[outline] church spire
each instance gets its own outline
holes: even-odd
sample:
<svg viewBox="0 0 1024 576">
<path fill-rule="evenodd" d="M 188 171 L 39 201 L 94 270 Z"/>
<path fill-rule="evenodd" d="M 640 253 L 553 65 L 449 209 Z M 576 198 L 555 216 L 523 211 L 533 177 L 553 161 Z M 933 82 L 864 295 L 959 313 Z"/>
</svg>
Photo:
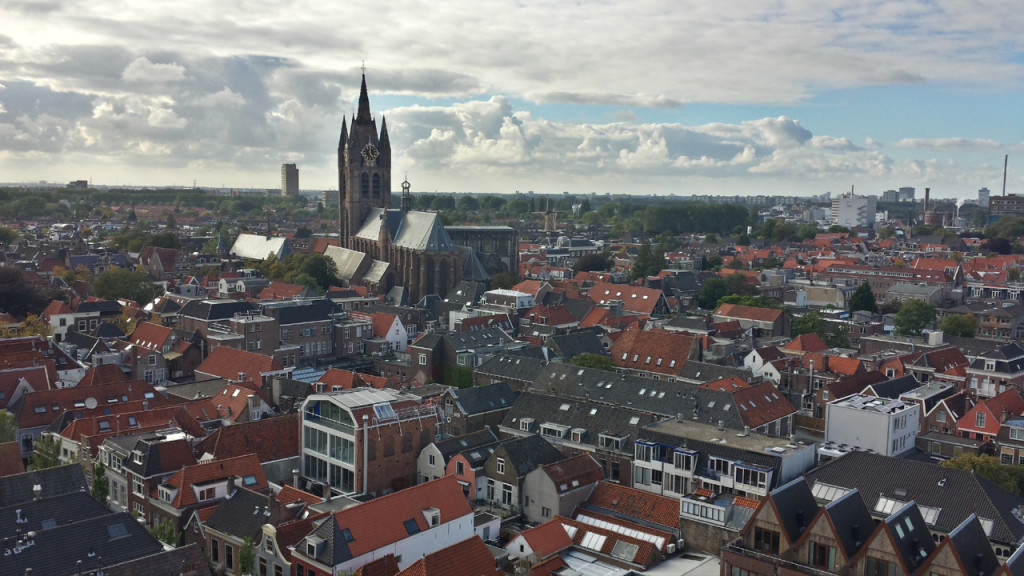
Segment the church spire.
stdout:
<svg viewBox="0 0 1024 576">
<path fill-rule="evenodd" d="M 382 123 L 380 133 L 379 142 L 379 146 L 381 150 L 389 150 L 390 148 L 389 136 L 388 135 L 386 123 L 386 118 L 382 116 Z"/>
<path fill-rule="evenodd" d="M 372 121 L 365 76 L 365 71 L 363 72 L 358 108 L 358 114 L 355 122 L 368 123 Z"/>
<path fill-rule="evenodd" d="M 343 116 L 343 124 L 341 129 L 341 133 L 338 147 L 339 151 L 343 150 L 346 144 L 348 137 L 348 132 L 346 120 Z"/>
</svg>

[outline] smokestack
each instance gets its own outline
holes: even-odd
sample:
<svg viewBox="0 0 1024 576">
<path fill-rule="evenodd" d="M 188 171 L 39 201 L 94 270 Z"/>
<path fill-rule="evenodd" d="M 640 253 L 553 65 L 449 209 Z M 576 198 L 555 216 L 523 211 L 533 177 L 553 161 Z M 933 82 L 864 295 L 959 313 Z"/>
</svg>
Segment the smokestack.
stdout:
<svg viewBox="0 0 1024 576">
<path fill-rule="evenodd" d="M 924 208 L 924 212 L 925 218 L 928 213 L 928 208 L 930 196 L 930 188 L 926 187 L 925 190 Z"/>
<path fill-rule="evenodd" d="M 1004 157 L 1004 174 L 1003 181 L 1002 196 L 1006 196 L 1006 185 L 1008 165 L 1008 153 Z"/>
</svg>

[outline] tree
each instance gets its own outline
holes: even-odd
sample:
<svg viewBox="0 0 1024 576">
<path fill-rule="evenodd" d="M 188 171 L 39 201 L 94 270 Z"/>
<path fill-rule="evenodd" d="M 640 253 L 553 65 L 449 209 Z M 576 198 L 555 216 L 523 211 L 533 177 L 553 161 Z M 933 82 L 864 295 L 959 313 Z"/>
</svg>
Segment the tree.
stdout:
<svg viewBox="0 0 1024 576">
<path fill-rule="evenodd" d="M 998 458 L 988 455 L 967 453 L 944 462 L 940 465 L 953 469 L 969 471 L 998 485 L 1015 494 L 1020 494 L 1020 488 L 1008 467 L 1002 464 Z"/>
<path fill-rule="evenodd" d="M 631 273 L 632 279 L 637 279 L 656 274 L 662 270 L 665 266 L 665 260 L 663 254 L 659 255 L 652 248 L 649 242 L 643 241 L 640 246 Z"/>
<path fill-rule="evenodd" d="M 341 283 L 337 276 L 337 266 L 333 259 L 323 254 L 311 254 L 306 256 L 299 269 L 301 274 L 306 274 L 314 279 L 318 287 L 322 290 L 327 290 L 330 286 Z"/>
<path fill-rule="evenodd" d="M 579 258 L 573 268 L 574 274 L 583 271 L 603 271 L 608 270 L 611 266 L 611 260 L 610 255 L 606 251 L 601 253 L 593 253 L 587 254 Z"/>
<path fill-rule="evenodd" d="M 845 348 L 849 346 L 848 337 L 848 324 L 839 322 L 828 322 L 819 311 L 810 311 L 792 320 L 792 330 L 793 336 L 813 333 L 818 334 L 829 347 L 840 348 Z"/>
<path fill-rule="evenodd" d="M 111 268 L 98 275 L 93 283 L 93 294 L 100 298 L 108 300 L 125 299 L 134 301 L 143 306 L 149 303 L 162 292 L 150 279 L 145 271 L 141 270 L 131 271 L 118 268 Z"/>
<path fill-rule="evenodd" d="M 936 310 L 934 306 L 921 300 L 909 300 L 902 305 L 894 320 L 897 333 L 903 335 L 920 335 L 924 328 L 934 321 L 936 314 Z"/>
<path fill-rule="evenodd" d="M 863 281 L 856 289 L 851 296 L 848 302 L 850 312 L 862 310 L 874 313 L 878 313 L 879 309 L 873 292 L 869 283 Z"/>
<path fill-rule="evenodd" d="M 782 304 L 778 300 L 763 296 L 752 296 L 736 294 L 733 294 L 720 298 L 716 307 L 725 304 L 730 304 L 754 307 L 769 308 L 777 309 L 781 308 Z"/>
<path fill-rule="evenodd" d="M 41 336 L 45 338 L 49 337 L 51 332 L 51 328 L 49 324 L 41 320 L 35 314 L 30 314 L 21 325 L 18 329 L 18 336 Z"/>
<path fill-rule="evenodd" d="M 306 226 L 302 226 L 297 229 L 294 235 L 295 238 L 310 238 L 312 235 L 312 230 Z"/>
<path fill-rule="evenodd" d="M 515 284 L 515 280 L 508 272 L 500 272 L 491 277 L 491 289 L 511 289 Z"/>
<path fill-rule="evenodd" d="M 35 440 L 33 448 L 33 453 L 30 459 L 29 468 L 32 470 L 40 470 L 60 466 L 61 442 L 55 436 L 48 434 L 42 434 Z"/>
<path fill-rule="evenodd" d="M 248 536 L 244 538 L 242 547 L 240 548 L 238 557 L 239 561 L 240 574 L 248 574 L 252 573 L 255 563 L 255 555 L 253 538 Z"/>
<path fill-rule="evenodd" d="M 109 481 L 105 475 L 105 468 L 102 462 L 98 462 L 94 469 L 94 474 L 93 483 L 91 491 L 92 496 L 103 505 L 107 504 L 109 493 Z"/>
<path fill-rule="evenodd" d="M 574 366 L 597 369 L 609 372 L 615 372 L 615 367 L 610 357 L 597 354 L 589 353 L 585 353 L 576 356 L 571 359 L 569 363 Z"/>
<path fill-rule="evenodd" d="M 6 312 L 16 317 L 23 317 L 31 313 L 39 312 L 48 304 L 51 299 L 44 289 L 33 284 L 23 271 L 12 266 L 0 266 L 0 312 Z"/>
<path fill-rule="evenodd" d="M 965 314 L 963 315 L 950 315 L 945 317 L 940 324 L 940 328 L 942 332 L 948 335 L 972 338 L 976 336 L 976 318 L 971 314 Z"/>
<path fill-rule="evenodd" d="M 886 227 L 882 227 L 878 232 L 876 238 L 879 240 L 883 240 L 896 237 L 896 231 L 894 227 Z"/>
<path fill-rule="evenodd" d="M 469 388 L 473 386 L 473 372 L 471 368 L 465 366 L 449 365 L 445 365 L 443 371 L 443 384 L 461 389 L 465 388 Z"/>
<path fill-rule="evenodd" d="M 150 533 L 157 539 L 166 544 L 173 547 L 178 547 L 180 540 L 180 534 L 177 530 L 173 522 L 168 518 L 164 517 L 158 522 L 149 528 Z"/>
<path fill-rule="evenodd" d="M 0 226 L 0 244 L 4 245 L 8 244 L 18 237 L 18 232 L 11 228 L 4 226 Z"/>
<path fill-rule="evenodd" d="M 18 428 L 16 417 L 6 410 L 0 410 L 0 444 L 15 441 Z"/>
<path fill-rule="evenodd" d="M 745 276 L 738 274 L 732 274 L 724 278 L 716 276 L 705 280 L 698 294 L 698 305 L 704 309 L 715 309 L 722 298 L 732 295 L 749 296 L 754 296 L 757 292 L 756 288 L 749 282 Z"/>
</svg>

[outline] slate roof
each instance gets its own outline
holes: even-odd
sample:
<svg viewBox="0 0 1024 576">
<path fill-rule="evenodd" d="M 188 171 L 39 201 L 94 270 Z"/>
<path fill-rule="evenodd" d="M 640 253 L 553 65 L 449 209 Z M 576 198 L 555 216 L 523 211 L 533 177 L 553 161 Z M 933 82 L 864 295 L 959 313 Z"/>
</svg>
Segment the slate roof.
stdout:
<svg viewBox="0 0 1024 576">
<path fill-rule="evenodd" d="M 285 300 L 262 304 L 263 313 L 276 316 L 281 326 L 314 322 L 328 320 L 332 314 L 336 312 L 336 306 L 331 300 L 322 298 L 307 300 Z"/>
<path fill-rule="evenodd" d="M 983 528 L 977 516 L 972 514 L 953 531 L 939 546 L 949 545 L 958 560 L 965 576 L 990 576 L 996 573 L 999 567 L 999 562 L 988 541 Z"/>
<path fill-rule="evenodd" d="M 248 537 L 258 542 L 264 524 L 271 523 L 271 511 L 268 505 L 269 501 L 266 495 L 243 488 L 236 488 L 230 497 L 220 502 L 208 519 L 204 522 L 206 526 L 223 534 L 235 536 L 241 539 Z"/>
<path fill-rule="evenodd" d="M 479 536 L 474 536 L 465 540 L 424 556 L 399 573 L 399 576 L 501 576 L 505 573 L 497 566 L 495 558 Z"/>
<path fill-rule="evenodd" d="M 298 412 L 219 428 L 193 447 L 197 454 L 211 453 L 215 459 L 220 459 L 254 453 L 261 463 L 268 463 L 299 455 L 299 418 Z"/>
<path fill-rule="evenodd" d="M 877 396 L 884 398 L 897 399 L 900 395 L 920 387 L 921 385 L 913 375 L 909 375 L 871 385 L 871 388 Z"/>
<path fill-rule="evenodd" d="M 605 354 L 604 348 L 595 330 L 588 329 L 575 331 L 568 334 L 561 334 L 552 336 L 546 341 L 546 345 L 553 349 L 559 357 L 567 361 L 581 354 Z"/>
<path fill-rule="evenodd" d="M 186 574 L 193 576 L 212 576 L 207 561 L 198 545 L 194 543 L 188 545 L 158 552 L 153 554 L 111 566 L 104 566 L 104 576 L 137 576 L 141 574 L 148 576 L 179 576 Z"/>
<path fill-rule="evenodd" d="M 808 485 L 801 476 L 776 489 L 768 494 L 768 499 L 777 513 L 778 519 L 790 544 L 795 543 L 809 526 L 813 518 L 818 512 L 819 507 Z"/>
<path fill-rule="evenodd" d="M 496 347 L 513 341 L 512 337 L 500 329 L 492 327 L 473 332 L 465 333 L 451 333 L 442 335 L 442 339 L 456 350 L 460 350 L 475 349 L 485 347 Z"/>
<path fill-rule="evenodd" d="M 828 517 L 847 559 L 850 559 L 857 554 L 869 538 L 874 529 L 874 522 L 866 505 L 859 491 L 855 489 L 825 506 L 825 513 Z"/>
<path fill-rule="evenodd" d="M 498 439 L 489 427 L 483 430 L 459 436 L 438 441 L 434 443 L 435 446 L 441 454 L 443 460 L 446 462 L 453 456 L 465 450 L 477 449 L 485 446 L 497 443 Z"/>
<path fill-rule="evenodd" d="M 493 380 L 525 381 L 530 382 L 534 381 L 545 368 L 546 362 L 541 360 L 505 353 L 496 355 L 476 368 L 476 374 L 484 375 Z"/>
<path fill-rule="evenodd" d="M 31 568 L 34 574 L 50 576 L 69 576 L 97 569 L 102 561 L 103 566 L 115 564 L 160 552 L 164 547 L 152 535 L 127 512 L 100 516 L 37 533 L 34 545 L 3 559 L 3 570 L 5 574 L 23 574 L 27 568 Z M 81 567 L 76 564 L 80 559 L 83 563 Z"/>
<path fill-rule="evenodd" d="M 934 552 L 936 545 L 917 505 L 912 500 L 883 521 L 884 528 L 889 534 L 906 573 L 913 574 L 923 565 L 928 556 Z"/>
<path fill-rule="evenodd" d="M 597 445 L 601 433 L 620 438 L 626 438 L 619 450 L 633 454 L 633 443 L 641 427 L 659 420 L 657 416 L 621 407 L 579 398 L 561 398 L 530 391 L 522 393 L 510 412 L 506 416 L 502 423 L 503 428 L 514 431 L 520 430 L 519 421 L 523 418 L 532 418 L 534 422 L 529 431 L 536 434 L 543 423 L 551 423 L 574 428 L 579 428 L 585 431 L 581 441 L 586 444 Z"/>
<path fill-rule="evenodd" d="M 873 510 L 880 497 L 906 502 L 912 497 L 920 505 L 942 509 L 934 522 L 935 529 L 949 533 L 972 513 L 994 522 L 989 539 L 1004 543 L 1015 543 L 1024 537 L 1024 524 L 1013 515 L 1012 510 L 1024 504 L 1024 499 L 970 472 L 944 467 L 931 463 L 883 456 L 862 451 L 854 451 L 806 473 L 806 482 L 812 486 L 817 482 L 847 489 L 858 487 L 869 509 Z"/>
<path fill-rule="evenodd" d="M 183 438 L 172 440 L 166 440 L 160 436 L 141 437 L 137 442 L 133 451 L 138 451 L 142 453 L 142 463 L 136 462 L 134 457 L 126 459 L 124 463 L 124 468 L 145 478 L 162 475 L 196 463 L 190 442 Z"/>
<path fill-rule="evenodd" d="M 365 253 L 337 246 L 328 246 L 324 252 L 324 255 L 331 259 L 336 265 L 338 278 L 345 281 L 358 280 L 358 276 L 359 272 L 367 263 L 369 256 Z"/>
<path fill-rule="evenodd" d="M 516 476 L 521 478 L 534 469 L 541 465 L 557 462 L 563 459 L 562 454 L 543 437 L 535 433 L 527 436 L 511 438 L 500 443 L 500 449 L 508 459 L 510 467 L 516 472 Z"/>
<path fill-rule="evenodd" d="M 39 498 L 48 498 L 87 489 L 87 483 L 81 465 L 76 463 L 8 476 L 0 478 L 0 506 L 9 506 L 32 501 L 35 497 L 32 486 L 38 485 L 43 488 Z"/>
<path fill-rule="evenodd" d="M 515 402 L 519 394 L 512 391 L 504 381 L 496 383 L 462 389 L 453 389 L 449 392 L 455 399 L 460 410 L 465 414 L 472 416 L 498 410 L 510 409 Z"/>
<path fill-rule="evenodd" d="M 694 382 L 699 382 L 703 383 L 715 381 L 734 376 L 738 377 L 749 382 L 752 377 L 752 373 L 749 369 L 741 367 L 733 367 L 701 362 L 691 360 L 686 362 L 678 373 L 678 377 Z"/>
<path fill-rule="evenodd" d="M 9 538 L 13 541 L 18 535 L 33 531 L 37 533 L 71 523 L 109 514 L 111 510 L 102 505 L 87 492 L 76 491 L 58 496 L 14 504 L 0 508 L 0 539 L 5 541 Z M 21 523 L 17 521 L 19 517 L 27 522 Z"/>
<path fill-rule="evenodd" d="M 436 213 L 431 212 L 413 211 L 404 212 L 397 209 L 370 208 L 360 228 L 353 236 L 378 242 L 380 238 L 380 230 L 385 221 L 391 238 L 391 244 L 398 247 L 431 252 L 454 251 L 458 248 L 451 239 Z"/>
<path fill-rule="evenodd" d="M 221 299 L 219 300 L 190 300 L 183 307 L 180 313 L 182 316 L 206 320 L 218 320 L 232 318 L 235 313 L 244 313 L 254 310 L 254 305 L 248 301 L 240 300 Z"/>
</svg>

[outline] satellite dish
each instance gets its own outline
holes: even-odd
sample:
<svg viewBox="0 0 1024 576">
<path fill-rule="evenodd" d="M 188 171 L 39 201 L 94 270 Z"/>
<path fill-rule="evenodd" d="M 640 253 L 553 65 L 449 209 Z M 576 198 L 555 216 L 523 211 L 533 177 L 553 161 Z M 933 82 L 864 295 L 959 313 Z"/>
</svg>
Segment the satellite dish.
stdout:
<svg viewBox="0 0 1024 576">
<path fill-rule="evenodd" d="M 95 398 L 91 397 L 90 397 L 85 400 L 85 404 L 86 408 L 91 410 L 96 408 L 98 404 L 98 402 Z"/>
</svg>

